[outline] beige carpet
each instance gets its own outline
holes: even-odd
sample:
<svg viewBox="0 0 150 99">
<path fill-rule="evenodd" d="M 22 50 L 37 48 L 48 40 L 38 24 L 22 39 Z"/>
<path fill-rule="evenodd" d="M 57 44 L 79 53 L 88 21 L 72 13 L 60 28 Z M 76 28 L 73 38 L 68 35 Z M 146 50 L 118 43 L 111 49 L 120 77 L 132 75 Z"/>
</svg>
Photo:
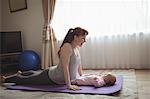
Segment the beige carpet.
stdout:
<svg viewBox="0 0 150 99">
<path fill-rule="evenodd" d="M 122 90 L 120 92 L 113 95 L 98 95 L 82 94 L 76 94 L 60 93 L 44 92 L 36 92 L 38 91 L 34 92 L 28 91 L 12 90 L 9 90 L 5 89 L 5 87 L 0 86 L 0 99 L 137 99 L 138 95 L 137 91 L 136 80 L 135 71 L 133 70 L 84 70 L 84 73 L 91 73 L 89 74 L 95 73 L 93 74 L 100 73 L 111 72 L 116 75 L 122 75 L 124 78 Z"/>
</svg>

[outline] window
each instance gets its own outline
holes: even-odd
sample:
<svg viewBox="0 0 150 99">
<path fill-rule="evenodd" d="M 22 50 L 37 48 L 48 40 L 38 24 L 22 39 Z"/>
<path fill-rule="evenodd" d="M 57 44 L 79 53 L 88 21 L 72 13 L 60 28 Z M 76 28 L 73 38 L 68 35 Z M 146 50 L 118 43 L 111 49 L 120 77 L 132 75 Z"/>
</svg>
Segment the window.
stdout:
<svg viewBox="0 0 150 99">
<path fill-rule="evenodd" d="M 145 32 L 145 33 L 150 32 L 150 1 L 148 0 L 57 0 L 53 19 L 52 24 L 56 33 L 56 35 L 59 40 L 63 38 L 67 32 L 69 28 L 73 28 L 77 26 L 79 26 L 88 30 L 90 36 L 98 36 L 120 34 L 130 34 L 134 33 Z"/>
</svg>

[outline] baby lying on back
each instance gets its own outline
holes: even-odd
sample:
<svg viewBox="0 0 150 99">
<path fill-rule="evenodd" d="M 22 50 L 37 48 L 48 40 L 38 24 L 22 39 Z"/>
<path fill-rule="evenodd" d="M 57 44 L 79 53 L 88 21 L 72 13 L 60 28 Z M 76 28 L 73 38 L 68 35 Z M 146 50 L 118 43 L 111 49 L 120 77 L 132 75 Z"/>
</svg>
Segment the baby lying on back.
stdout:
<svg viewBox="0 0 150 99">
<path fill-rule="evenodd" d="M 114 75 L 110 74 L 103 75 L 89 74 L 90 75 L 86 75 L 80 76 L 80 77 L 76 79 L 71 81 L 72 84 L 81 85 L 94 85 L 95 87 L 110 86 L 114 85 L 116 81 L 116 77 Z"/>
</svg>

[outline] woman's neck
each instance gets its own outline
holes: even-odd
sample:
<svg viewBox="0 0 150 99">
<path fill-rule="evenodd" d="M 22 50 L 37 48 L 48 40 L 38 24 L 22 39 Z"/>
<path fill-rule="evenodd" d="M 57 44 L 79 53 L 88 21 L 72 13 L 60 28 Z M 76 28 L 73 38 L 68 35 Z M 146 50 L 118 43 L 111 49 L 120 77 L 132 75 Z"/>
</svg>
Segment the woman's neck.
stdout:
<svg viewBox="0 0 150 99">
<path fill-rule="evenodd" d="M 77 48 L 79 46 L 75 43 L 77 42 L 72 41 L 71 44 L 73 48 Z"/>
</svg>

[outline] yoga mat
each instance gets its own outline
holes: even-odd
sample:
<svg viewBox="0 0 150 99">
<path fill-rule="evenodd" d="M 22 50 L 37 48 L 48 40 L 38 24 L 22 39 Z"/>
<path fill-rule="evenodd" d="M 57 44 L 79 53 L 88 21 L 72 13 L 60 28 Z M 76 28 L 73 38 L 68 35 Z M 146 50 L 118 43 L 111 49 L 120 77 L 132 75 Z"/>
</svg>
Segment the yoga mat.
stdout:
<svg viewBox="0 0 150 99">
<path fill-rule="evenodd" d="M 58 92 L 69 93 L 73 93 L 88 94 L 110 94 L 120 91 L 122 87 L 123 83 L 123 77 L 121 76 L 117 76 L 116 83 L 112 86 L 106 86 L 98 88 L 91 86 L 80 86 L 81 90 L 75 90 L 77 91 L 70 90 L 69 91 L 65 85 L 52 85 L 54 86 L 50 85 L 19 85 L 11 86 L 7 86 L 7 89 L 17 90 L 21 90 L 34 91 L 38 91 L 53 92 Z"/>
</svg>

